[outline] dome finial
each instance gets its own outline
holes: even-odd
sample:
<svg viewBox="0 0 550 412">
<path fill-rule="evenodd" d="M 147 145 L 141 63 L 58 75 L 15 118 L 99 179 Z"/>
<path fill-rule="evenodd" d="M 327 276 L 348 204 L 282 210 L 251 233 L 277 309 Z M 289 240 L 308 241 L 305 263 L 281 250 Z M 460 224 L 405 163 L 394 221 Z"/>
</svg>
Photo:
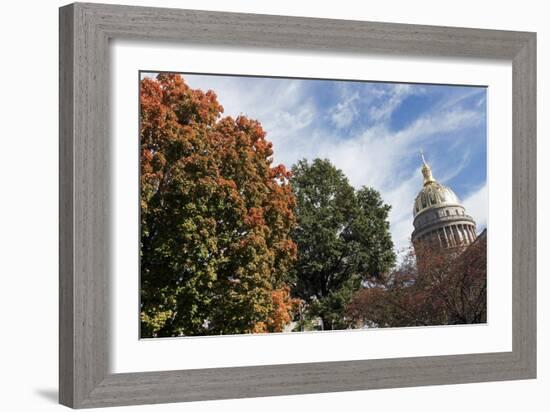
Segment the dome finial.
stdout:
<svg viewBox="0 0 550 412">
<path fill-rule="evenodd" d="M 423 150 L 421 149 L 420 148 L 420 152 L 423 163 L 422 172 L 424 179 L 424 186 L 433 182 L 435 182 L 435 180 L 432 175 L 431 169 L 425 159 Z"/>
</svg>

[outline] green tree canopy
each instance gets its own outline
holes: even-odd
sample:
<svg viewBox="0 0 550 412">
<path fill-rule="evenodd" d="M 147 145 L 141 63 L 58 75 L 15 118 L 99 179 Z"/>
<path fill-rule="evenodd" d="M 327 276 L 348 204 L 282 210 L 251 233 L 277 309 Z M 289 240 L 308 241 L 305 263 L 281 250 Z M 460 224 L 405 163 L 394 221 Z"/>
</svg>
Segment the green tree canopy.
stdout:
<svg viewBox="0 0 550 412">
<path fill-rule="evenodd" d="M 294 212 L 295 199 L 288 183 L 289 174 L 282 165 L 272 167 L 272 147 L 259 123 L 243 116 L 236 118 L 222 117 L 223 109 L 214 93 L 191 89 L 179 75 L 161 74 L 156 79 L 144 78 L 141 82 L 140 105 L 141 189 L 141 332 L 144 337 L 241 333 L 280 330 L 291 306 L 287 275 L 296 253 L 296 246 L 289 236 L 295 222 Z"/>
<path fill-rule="evenodd" d="M 395 257 L 387 219 L 390 206 L 384 204 L 378 191 L 364 187 L 357 191 L 351 186 L 342 171 L 337 169 L 327 160 L 316 159 L 311 163 L 305 160 L 298 162 L 292 169 L 291 183 L 297 202 L 296 212 L 298 224 L 293 233 L 293 238 L 298 247 L 298 258 L 294 268 L 294 282 L 293 293 L 308 304 L 310 315 L 321 317 L 325 329 L 335 329 L 345 327 L 344 314 L 346 306 L 350 300 L 354 291 L 361 287 L 361 282 L 373 277 L 379 277 L 393 266 Z"/>
</svg>

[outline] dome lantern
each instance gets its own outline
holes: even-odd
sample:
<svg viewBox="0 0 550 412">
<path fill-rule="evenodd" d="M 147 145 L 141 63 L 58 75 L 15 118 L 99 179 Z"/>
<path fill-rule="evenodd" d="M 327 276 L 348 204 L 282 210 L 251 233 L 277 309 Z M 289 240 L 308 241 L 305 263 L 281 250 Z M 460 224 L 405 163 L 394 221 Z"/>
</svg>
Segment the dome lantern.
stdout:
<svg viewBox="0 0 550 412">
<path fill-rule="evenodd" d="M 435 182 L 435 180 L 433 177 L 431 169 L 424 157 L 424 155 L 423 150 L 420 150 L 421 155 L 423 163 L 422 172 L 424 179 L 424 186 L 433 182 Z"/>
</svg>

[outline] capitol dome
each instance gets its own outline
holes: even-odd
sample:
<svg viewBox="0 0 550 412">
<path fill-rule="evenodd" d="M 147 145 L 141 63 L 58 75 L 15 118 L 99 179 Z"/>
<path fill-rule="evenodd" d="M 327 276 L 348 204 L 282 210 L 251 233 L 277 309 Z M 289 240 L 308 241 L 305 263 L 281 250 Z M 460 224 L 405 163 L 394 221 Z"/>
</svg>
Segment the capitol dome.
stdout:
<svg viewBox="0 0 550 412">
<path fill-rule="evenodd" d="M 431 169 L 422 155 L 422 162 L 423 188 L 415 198 L 413 210 L 413 222 L 414 230 L 411 236 L 415 250 L 419 248 L 420 244 L 431 245 L 441 249 L 463 249 L 476 239 L 476 224 L 472 217 L 467 215 L 457 196 L 452 189 L 437 182 L 432 175 Z M 417 259 L 419 254 L 417 250 Z"/>
<path fill-rule="evenodd" d="M 432 176 L 430 167 L 424 162 L 422 170 L 424 177 L 424 186 L 417 196 L 414 203 L 413 216 L 415 217 L 423 211 L 434 207 L 456 205 L 460 204 L 458 197 L 451 189 L 435 181 Z"/>
</svg>

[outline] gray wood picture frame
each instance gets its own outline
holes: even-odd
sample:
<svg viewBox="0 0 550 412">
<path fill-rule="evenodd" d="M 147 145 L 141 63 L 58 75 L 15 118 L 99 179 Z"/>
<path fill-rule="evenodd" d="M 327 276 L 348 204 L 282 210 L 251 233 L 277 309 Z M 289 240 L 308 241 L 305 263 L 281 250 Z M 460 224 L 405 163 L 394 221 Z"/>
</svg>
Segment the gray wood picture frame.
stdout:
<svg viewBox="0 0 550 412">
<path fill-rule="evenodd" d="M 305 18 L 77 3 L 60 8 L 60 222 L 59 399 L 62 404 L 76 408 L 281 395 L 536 378 L 536 33 Z M 513 64 L 513 350 L 509 352 L 243 367 L 137 373 L 110 374 L 107 318 L 109 245 L 108 241 L 109 113 L 109 40 L 118 38 L 182 42 L 201 45 L 219 45 L 335 52 L 399 54 L 441 57 L 505 59 Z"/>
</svg>

